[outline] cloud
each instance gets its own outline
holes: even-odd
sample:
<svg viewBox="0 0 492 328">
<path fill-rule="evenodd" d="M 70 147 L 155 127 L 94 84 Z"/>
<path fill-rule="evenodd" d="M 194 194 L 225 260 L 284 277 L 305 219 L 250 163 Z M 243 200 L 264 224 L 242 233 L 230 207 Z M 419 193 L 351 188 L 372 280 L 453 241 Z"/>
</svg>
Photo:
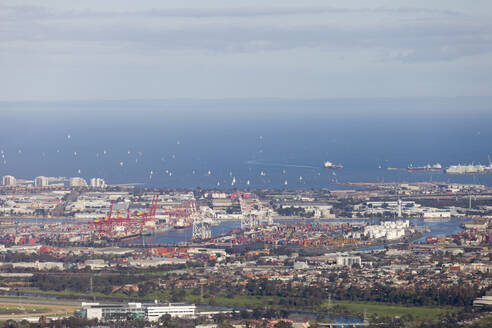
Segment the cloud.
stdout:
<svg viewBox="0 0 492 328">
<path fill-rule="evenodd" d="M 448 10 L 437 10 L 414 7 L 382 8 L 377 8 L 373 9 L 369 8 L 345 8 L 325 6 L 293 7 L 260 7 L 256 8 L 252 7 L 236 8 L 195 8 L 173 9 L 159 9 L 129 12 L 119 11 L 110 12 L 104 11 L 76 11 L 56 12 L 40 6 L 10 6 L 0 5 L 0 17 L 16 19 L 44 19 L 89 18 L 103 18 L 134 17 L 138 16 L 153 17 L 189 17 L 198 18 L 221 17 L 239 17 L 272 16 L 324 14 L 363 13 L 418 14 L 433 14 L 455 16 L 460 16 L 460 12 Z"/>
<path fill-rule="evenodd" d="M 462 57 L 490 53 L 492 49 L 492 24 L 486 20 L 461 14 L 453 11 L 406 7 L 398 8 L 354 9 L 330 7 L 182 9 L 144 11 L 134 12 L 54 11 L 41 7 L 0 6 L 0 52 L 28 52 L 30 47 L 43 51 L 83 52 L 106 51 L 124 51 L 153 54 L 180 51 L 219 52 L 251 52 L 305 48 L 315 48 L 321 51 L 334 52 L 351 52 L 363 49 L 372 49 L 379 52 L 381 60 L 409 62 L 422 61 L 450 60 Z"/>
</svg>

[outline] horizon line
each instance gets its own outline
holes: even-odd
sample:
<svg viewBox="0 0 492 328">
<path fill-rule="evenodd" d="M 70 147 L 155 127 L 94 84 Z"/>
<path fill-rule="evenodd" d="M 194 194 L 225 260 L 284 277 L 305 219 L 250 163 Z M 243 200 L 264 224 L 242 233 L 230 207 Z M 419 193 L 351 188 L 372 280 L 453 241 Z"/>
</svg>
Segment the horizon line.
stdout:
<svg viewBox="0 0 492 328">
<path fill-rule="evenodd" d="M 116 98 L 112 99 L 108 98 L 67 99 L 52 99 L 36 100 L 32 99 L 26 100 L 0 100 L 0 103 L 52 103 L 75 102 L 117 102 L 124 101 L 128 102 L 137 101 L 239 101 L 255 101 L 259 100 L 278 101 L 318 101 L 341 100 L 345 100 L 349 101 L 356 100 L 388 100 L 423 99 L 462 99 L 485 98 L 492 98 L 492 96 L 487 95 L 461 96 L 395 96 L 353 97 L 312 97 L 308 98 L 302 97 L 215 97 L 211 98 L 197 97 L 186 97 L 164 98 Z"/>
</svg>

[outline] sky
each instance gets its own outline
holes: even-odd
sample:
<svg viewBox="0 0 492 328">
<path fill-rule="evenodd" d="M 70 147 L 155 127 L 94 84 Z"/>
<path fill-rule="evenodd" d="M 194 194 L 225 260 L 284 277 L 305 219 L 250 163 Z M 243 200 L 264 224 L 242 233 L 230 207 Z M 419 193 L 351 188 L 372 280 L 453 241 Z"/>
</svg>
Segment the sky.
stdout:
<svg viewBox="0 0 492 328">
<path fill-rule="evenodd" d="M 336 98 L 489 96 L 492 88 L 492 2 L 488 0 L 436 0 L 432 1 L 412 0 L 293 1 L 161 0 L 92 0 L 78 1 L 56 0 L 33 1 L 23 0 L 0 0 L 0 101 L 26 101 L 112 99 L 237 98 Z"/>
</svg>

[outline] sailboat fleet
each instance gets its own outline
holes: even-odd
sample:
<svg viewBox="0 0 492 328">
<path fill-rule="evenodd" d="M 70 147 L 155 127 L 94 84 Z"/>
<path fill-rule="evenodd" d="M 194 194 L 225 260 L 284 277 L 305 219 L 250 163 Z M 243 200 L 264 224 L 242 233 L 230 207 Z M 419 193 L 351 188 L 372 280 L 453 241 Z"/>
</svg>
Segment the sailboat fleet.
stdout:
<svg viewBox="0 0 492 328">
<path fill-rule="evenodd" d="M 489 161 L 488 165 L 476 164 L 463 164 L 451 165 L 445 169 L 440 163 L 419 166 L 410 165 L 405 169 L 409 172 L 443 172 L 449 174 L 479 174 L 492 173 L 492 162 L 489 155 Z M 205 172 L 205 176 L 216 178 L 216 186 L 219 187 L 224 184 L 228 184 L 233 187 L 243 184 L 248 187 L 255 184 L 254 171 L 250 170 L 249 177 L 242 179 L 229 170 L 227 175 L 232 179 L 228 181 L 220 177 L 220 173 L 215 173 L 210 168 Z M 264 169 L 256 172 L 259 184 L 268 184 L 275 180 L 275 176 L 279 174 L 284 177 L 280 181 L 285 186 L 289 186 L 288 182 L 286 169 L 282 168 L 280 172 L 273 172 L 269 175 Z M 333 170 L 331 175 L 336 177 L 335 171 L 343 169 L 343 165 L 334 163 L 330 161 L 324 161 L 317 171 L 313 170 L 313 174 L 320 178 L 321 174 L 319 169 L 323 168 Z M 148 181 L 156 181 L 159 170 L 148 169 L 147 177 Z M 143 153 L 139 151 L 126 150 L 126 155 L 130 157 L 136 156 L 135 163 L 139 163 L 139 159 Z M 96 159 L 101 160 L 108 155 L 109 150 L 105 149 L 96 153 Z M 7 161 L 6 151 L 0 149 L 0 164 L 6 165 Z M 306 184 L 306 178 L 302 175 L 298 175 L 294 186 L 301 184 Z M 117 162 L 121 168 L 129 166 L 130 158 L 126 159 L 121 158 L 121 161 Z M 83 158 L 78 151 L 73 151 L 73 160 L 78 161 Z M 169 168 L 162 171 L 164 177 L 173 177 L 173 173 Z M 73 138 L 71 134 L 66 134 L 66 142 L 71 143 Z M 201 170 L 193 169 L 191 175 L 199 175 Z M 166 158 L 176 159 L 176 154 L 172 154 Z M 80 168 L 76 170 L 79 177 L 82 173 Z M 16 150 L 19 155 L 23 154 L 22 149 Z M 44 158 L 48 157 L 47 152 L 42 152 Z M 61 150 L 57 148 L 56 153 L 62 154 Z M 178 140 L 175 144 L 179 145 L 182 143 Z M 396 168 L 386 168 L 391 171 Z M 164 156 L 161 161 L 166 162 Z M 282 166 L 282 164 L 275 164 L 275 166 Z M 284 164 L 287 166 L 294 166 L 291 164 Z M 309 182 L 310 175 L 307 176 Z M 381 164 L 377 167 L 382 168 Z"/>
</svg>

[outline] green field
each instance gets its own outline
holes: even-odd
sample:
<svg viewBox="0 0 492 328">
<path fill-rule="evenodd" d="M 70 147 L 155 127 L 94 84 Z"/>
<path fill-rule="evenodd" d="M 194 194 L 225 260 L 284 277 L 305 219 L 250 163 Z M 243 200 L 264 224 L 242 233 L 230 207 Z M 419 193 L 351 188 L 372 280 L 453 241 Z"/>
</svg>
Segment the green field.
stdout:
<svg viewBox="0 0 492 328">
<path fill-rule="evenodd" d="M 336 310 L 349 313 L 354 315 L 361 316 L 365 313 L 369 318 L 375 316 L 380 318 L 387 317 L 411 317 L 413 321 L 420 322 L 435 318 L 448 312 L 456 312 L 462 309 L 458 307 L 440 306 L 417 306 L 397 305 L 373 302 L 332 301 L 331 308 L 326 300 L 321 306 L 314 308 L 303 307 L 287 308 L 275 304 L 275 297 L 269 296 L 252 296 L 236 295 L 232 297 L 228 297 L 221 295 L 217 295 L 211 298 L 194 295 L 191 290 L 186 290 L 184 297 L 184 301 L 189 303 L 217 305 L 222 306 L 246 308 L 265 307 L 269 307 L 277 309 L 294 310 L 312 312 L 328 313 Z M 115 294 L 105 295 L 101 293 L 76 293 L 68 291 L 57 292 L 51 291 L 42 292 L 38 290 L 30 289 L 23 291 L 27 292 L 44 294 L 54 294 L 62 296 L 84 296 L 89 298 L 96 297 L 96 298 L 115 299 L 139 300 L 148 299 L 158 299 L 162 301 L 169 301 L 171 295 L 168 293 L 156 292 L 147 294 L 145 298 L 131 297 L 124 294 Z"/>
<path fill-rule="evenodd" d="M 21 288 L 17 291 L 24 293 L 44 295 L 51 295 L 79 297 L 85 297 L 90 298 L 94 297 L 107 298 L 114 298 L 116 299 L 123 298 L 133 299 L 122 293 L 105 294 L 98 292 L 91 293 L 81 292 L 77 292 L 68 290 L 60 291 L 56 291 L 52 290 L 44 291 L 38 289 L 32 288 Z M 132 298 L 135 299 L 137 298 Z"/>
<path fill-rule="evenodd" d="M 44 313 L 49 312 L 49 310 L 45 308 L 38 308 L 30 306 L 24 306 L 22 305 L 16 306 L 13 304 L 1 304 L 0 302 L 0 315 L 4 315 L 25 314 L 29 314 Z"/>
<path fill-rule="evenodd" d="M 415 306 L 399 305 L 371 302 L 332 301 L 332 306 L 339 306 L 344 308 L 349 312 L 361 316 L 366 313 L 368 317 L 375 315 L 378 317 L 399 317 L 410 316 L 417 321 L 423 321 L 437 317 L 448 312 L 456 312 L 462 309 L 458 307 L 442 306 Z M 202 299 L 198 296 L 187 294 L 185 301 L 195 303 L 211 303 L 224 306 L 249 307 L 262 307 L 271 305 L 273 297 L 239 296 L 235 296 L 231 298 L 221 296 L 217 296 L 212 300 L 208 298 Z M 330 308 L 327 301 L 320 308 L 321 312 L 330 312 Z M 308 311 L 311 309 L 304 309 L 300 308 L 297 310 L 303 310 Z M 282 307 L 276 306 L 271 306 L 279 309 Z M 316 310 L 312 309 L 313 313 Z"/>
<path fill-rule="evenodd" d="M 492 327 L 492 314 L 490 313 L 484 315 L 484 318 L 479 319 L 478 321 L 474 322 L 474 326 L 475 325 L 479 327 Z"/>
<path fill-rule="evenodd" d="M 43 299 L 30 300 L 25 298 L 21 299 L 8 297 L 2 297 L 0 301 L 0 321 L 10 319 L 18 319 L 26 316 L 37 315 L 47 315 L 60 316 L 71 315 L 78 306 L 70 304 L 66 302 L 60 301 L 56 304 L 51 300 L 46 300 L 46 303 L 42 303 Z"/>
<path fill-rule="evenodd" d="M 418 306 L 396 305 L 372 302 L 362 302 L 340 301 L 332 301 L 332 306 L 336 306 L 336 305 L 345 307 L 349 311 L 353 313 L 363 314 L 365 311 L 368 316 L 375 315 L 379 317 L 401 317 L 411 315 L 416 321 L 421 321 L 434 318 L 447 312 L 456 312 L 462 309 L 458 307 L 453 307 L 445 306 L 447 307 L 429 306 Z M 321 308 L 329 310 L 328 302 L 325 302 Z"/>
<path fill-rule="evenodd" d="M 238 295 L 230 298 L 223 296 L 217 296 L 212 299 L 208 298 L 204 298 L 203 300 L 198 296 L 187 294 L 185 298 L 186 301 L 192 303 L 199 303 L 214 304 L 223 306 L 236 307 L 259 307 L 268 306 L 273 297 L 266 297 L 246 296 Z"/>
</svg>

